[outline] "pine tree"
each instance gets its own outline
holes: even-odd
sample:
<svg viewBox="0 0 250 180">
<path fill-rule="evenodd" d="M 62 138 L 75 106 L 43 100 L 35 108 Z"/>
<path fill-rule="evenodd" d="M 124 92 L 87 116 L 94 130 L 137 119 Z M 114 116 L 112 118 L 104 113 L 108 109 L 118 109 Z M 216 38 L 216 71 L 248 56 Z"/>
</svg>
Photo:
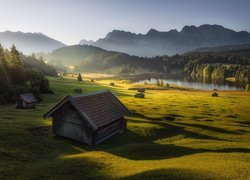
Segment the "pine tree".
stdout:
<svg viewBox="0 0 250 180">
<path fill-rule="evenodd" d="M 8 62 L 7 62 L 5 53 L 3 48 L 0 43 L 0 62 L 5 69 L 6 71 L 8 67 Z"/>
<path fill-rule="evenodd" d="M 158 78 L 156 81 L 156 86 L 160 86 L 160 82 Z"/>
<path fill-rule="evenodd" d="M 9 57 L 9 62 L 8 60 L 9 66 L 9 73 L 13 84 L 22 85 L 25 83 L 24 80 L 24 70 L 23 63 L 20 58 L 20 54 L 17 50 L 15 46 L 13 45 L 10 52 Z"/>
<path fill-rule="evenodd" d="M 21 68 L 23 68 L 23 64 L 20 58 L 20 54 L 14 45 L 11 47 L 10 56 L 10 60 L 9 62 L 11 66 L 15 66 Z"/>
<path fill-rule="evenodd" d="M 9 77 L 7 71 L 8 65 L 3 47 L 0 44 L 0 104 L 3 104 L 9 101 L 10 91 L 10 84 Z"/>
<path fill-rule="evenodd" d="M 164 83 L 162 79 L 160 82 L 160 86 L 164 86 Z"/>
<path fill-rule="evenodd" d="M 82 81 L 82 77 L 80 73 L 78 75 L 78 81 Z"/>
<path fill-rule="evenodd" d="M 248 93 L 250 90 L 250 84 L 247 84 L 245 88 L 245 89 Z"/>
<path fill-rule="evenodd" d="M 8 79 L 8 75 L 5 69 L 1 63 L 0 64 L 0 104 L 3 104 L 7 102 L 9 98 L 10 86 Z"/>
</svg>

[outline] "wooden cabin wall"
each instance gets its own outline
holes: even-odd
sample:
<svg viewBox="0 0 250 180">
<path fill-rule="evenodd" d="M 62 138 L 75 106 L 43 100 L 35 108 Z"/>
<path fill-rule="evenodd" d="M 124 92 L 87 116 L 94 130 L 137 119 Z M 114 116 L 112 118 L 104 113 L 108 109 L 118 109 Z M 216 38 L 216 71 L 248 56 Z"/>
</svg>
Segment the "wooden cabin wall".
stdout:
<svg viewBox="0 0 250 180">
<path fill-rule="evenodd" d="M 92 143 L 92 136 L 93 132 L 92 131 L 86 122 L 73 108 L 70 104 L 71 103 L 67 103 L 57 111 L 54 113 L 53 118 L 53 132 L 58 135 L 61 136 L 85 143 L 90 144 Z"/>
<path fill-rule="evenodd" d="M 116 132 L 118 133 L 123 131 L 124 125 L 123 118 L 122 118 L 103 128 L 102 128 L 96 132 L 95 137 L 95 142 L 101 141 L 101 140 L 106 138 L 108 136 Z"/>
<path fill-rule="evenodd" d="M 35 103 L 25 103 L 24 109 L 25 108 L 35 108 Z"/>
<path fill-rule="evenodd" d="M 37 104 L 33 103 L 28 103 L 22 100 L 18 100 L 16 103 L 16 108 L 23 109 L 28 109 L 35 108 L 35 105 Z"/>
</svg>

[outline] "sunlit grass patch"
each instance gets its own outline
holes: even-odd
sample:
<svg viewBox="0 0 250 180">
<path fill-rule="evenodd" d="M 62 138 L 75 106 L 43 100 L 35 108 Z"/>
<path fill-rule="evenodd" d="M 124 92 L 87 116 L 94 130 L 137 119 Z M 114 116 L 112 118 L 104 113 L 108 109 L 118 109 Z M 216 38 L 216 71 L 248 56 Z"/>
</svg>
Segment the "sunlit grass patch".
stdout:
<svg viewBox="0 0 250 180">
<path fill-rule="evenodd" d="M 160 90 L 146 90 L 144 99 L 133 98 L 137 90 L 128 90 L 132 84 L 119 80 L 105 78 L 92 82 L 87 79 L 82 82 L 77 81 L 76 78 L 64 77 L 63 79 L 57 78 L 49 78 L 54 95 L 43 95 L 43 101 L 38 104 L 36 109 L 26 110 L 16 110 L 14 105 L 8 105 L 0 106 L 0 179 L 13 179 L 17 177 L 27 179 L 77 179 L 90 178 L 94 179 L 121 178 L 129 179 L 148 178 L 162 179 L 166 178 L 175 179 L 181 178 L 188 179 L 247 179 L 250 175 L 249 165 L 250 153 L 250 119 L 249 115 L 250 103 L 250 94 L 245 92 L 223 91 L 219 92 L 219 97 L 211 97 L 211 91 Z M 74 95 L 74 88 L 82 88 L 83 94 L 104 89 L 109 89 L 128 107 L 132 114 L 126 118 L 128 123 L 128 129 L 122 134 L 115 136 L 99 145 L 92 147 L 59 137 L 55 137 L 50 133 L 51 120 L 43 120 L 42 115 L 66 95 Z M 116 86 L 110 86 L 109 82 L 114 82 Z"/>
</svg>

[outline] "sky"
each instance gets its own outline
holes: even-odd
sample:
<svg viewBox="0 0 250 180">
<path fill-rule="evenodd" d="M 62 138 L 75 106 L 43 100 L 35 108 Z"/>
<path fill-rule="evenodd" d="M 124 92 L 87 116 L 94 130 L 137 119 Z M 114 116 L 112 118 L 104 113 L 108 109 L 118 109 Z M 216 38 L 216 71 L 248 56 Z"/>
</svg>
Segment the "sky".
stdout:
<svg viewBox="0 0 250 180">
<path fill-rule="evenodd" d="M 171 29 L 176 29 L 179 31 L 186 25 L 219 24 L 231 29 L 238 31 L 245 30 L 250 32 L 250 0 L 0 0 L 0 32 L 7 31 L 5 30 L 28 32 L 41 32 L 52 38 L 60 41 L 68 45 L 77 44 L 81 39 L 94 40 L 105 37 L 107 33 L 115 29 L 123 30 L 138 33 L 146 33 L 149 29 L 153 28 L 160 31 L 167 31 Z"/>
</svg>

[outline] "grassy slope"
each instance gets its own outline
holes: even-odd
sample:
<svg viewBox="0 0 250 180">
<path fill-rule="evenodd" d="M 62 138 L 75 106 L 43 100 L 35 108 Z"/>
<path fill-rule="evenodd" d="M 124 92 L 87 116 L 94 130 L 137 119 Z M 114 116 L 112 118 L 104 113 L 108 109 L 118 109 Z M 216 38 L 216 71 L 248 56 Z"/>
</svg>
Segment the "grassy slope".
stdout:
<svg viewBox="0 0 250 180">
<path fill-rule="evenodd" d="M 161 178 L 182 178 L 186 179 L 209 178 L 232 178 L 245 179 L 250 177 L 250 117 L 248 112 L 250 108 L 250 94 L 243 92 L 220 92 L 220 96 L 216 98 L 211 97 L 211 92 L 201 91 L 160 91 L 153 90 L 146 92 L 146 99 L 134 99 L 135 91 L 126 90 L 130 86 L 116 81 L 117 87 L 108 87 L 109 80 L 97 81 L 97 83 L 79 82 L 68 79 L 50 79 L 51 86 L 57 95 L 44 95 L 44 101 L 38 104 L 37 109 L 31 110 L 16 110 L 13 105 L 0 106 L 0 179 L 13 179 L 17 178 L 31 179 L 35 178 L 42 179 L 54 179 L 104 178 Z M 111 89 L 128 108 L 135 114 L 128 118 L 128 130 L 124 134 L 114 137 L 100 145 L 93 147 L 86 146 L 72 141 L 52 136 L 50 132 L 51 120 L 42 120 L 41 115 L 67 94 L 71 94 L 75 87 L 83 87 L 84 93 L 107 88 Z"/>
</svg>

